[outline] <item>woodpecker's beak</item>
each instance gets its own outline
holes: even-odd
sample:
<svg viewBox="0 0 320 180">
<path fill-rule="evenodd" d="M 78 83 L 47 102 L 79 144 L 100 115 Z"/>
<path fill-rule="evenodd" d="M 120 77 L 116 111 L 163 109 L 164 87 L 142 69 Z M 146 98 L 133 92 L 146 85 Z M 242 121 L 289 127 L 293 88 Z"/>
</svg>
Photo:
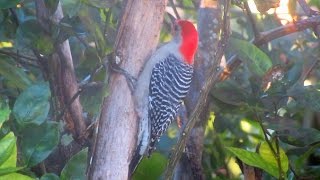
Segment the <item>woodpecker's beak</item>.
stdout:
<svg viewBox="0 0 320 180">
<path fill-rule="evenodd" d="M 177 20 L 172 14 L 168 13 L 167 14 L 172 24 L 175 24 Z"/>
<path fill-rule="evenodd" d="M 178 24 L 177 23 L 178 19 L 175 18 L 172 14 L 168 13 L 167 14 L 170 20 L 171 24 L 171 34 L 174 36 L 178 30 Z"/>
</svg>

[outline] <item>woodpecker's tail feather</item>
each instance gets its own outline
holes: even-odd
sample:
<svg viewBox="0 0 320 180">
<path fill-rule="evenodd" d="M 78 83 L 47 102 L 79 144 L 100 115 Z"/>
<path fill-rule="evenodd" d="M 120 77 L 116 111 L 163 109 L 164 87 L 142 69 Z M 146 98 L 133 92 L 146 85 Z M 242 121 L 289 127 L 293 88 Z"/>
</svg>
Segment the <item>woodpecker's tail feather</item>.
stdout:
<svg viewBox="0 0 320 180">
<path fill-rule="evenodd" d="M 139 154 L 139 151 L 136 151 L 130 163 L 129 168 L 129 177 L 131 177 L 136 169 L 140 163 L 143 157 L 143 156 Z"/>
<path fill-rule="evenodd" d="M 129 177 L 131 177 L 136 169 L 140 163 L 143 157 L 143 153 L 142 155 L 141 152 L 140 153 L 142 146 L 142 140 L 137 147 L 135 152 L 134 153 L 133 157 L 129 165 Z"/>
</svg>

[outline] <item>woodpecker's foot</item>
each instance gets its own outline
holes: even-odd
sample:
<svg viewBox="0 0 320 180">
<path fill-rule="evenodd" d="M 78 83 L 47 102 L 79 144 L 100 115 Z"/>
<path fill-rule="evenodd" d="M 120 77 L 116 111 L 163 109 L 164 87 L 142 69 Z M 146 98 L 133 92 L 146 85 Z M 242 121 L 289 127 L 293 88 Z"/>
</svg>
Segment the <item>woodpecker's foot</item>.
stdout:
<svg viewBox="0 0 320 180">
<path fill-rule="evenodd" d="M 125 70 L 117 66 L 115 67 L 116 66 L 111 66 L 111 69 L 115 72 L 119 73 L 125 76 L 126 80 L 131 91 L 131 92 L 135 92 L 134 91 L 136 85 L 137 79 L 130 74 Z"/>
</svg>

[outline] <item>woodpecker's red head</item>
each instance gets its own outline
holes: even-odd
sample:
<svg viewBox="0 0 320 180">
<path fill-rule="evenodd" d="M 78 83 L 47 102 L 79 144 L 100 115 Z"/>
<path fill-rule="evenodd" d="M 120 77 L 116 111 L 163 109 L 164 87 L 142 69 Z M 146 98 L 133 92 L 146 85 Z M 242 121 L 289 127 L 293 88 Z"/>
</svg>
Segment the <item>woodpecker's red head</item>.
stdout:
<svg viewBox="0 0 320 180">
<path fill-rule="evenodd" d="M 174 31 L 175 30 L 177 34 L 176 35 L 180 36 L 180 45 L 179 50 L 183 57 L 187 64 L 193 64 L 194 56 L 196 52 L 198 45 L 198 34 L 196 29 L 192 23 L 188 21 L 184 20 L 176 20 L 174 27 Z"/>
</svg>

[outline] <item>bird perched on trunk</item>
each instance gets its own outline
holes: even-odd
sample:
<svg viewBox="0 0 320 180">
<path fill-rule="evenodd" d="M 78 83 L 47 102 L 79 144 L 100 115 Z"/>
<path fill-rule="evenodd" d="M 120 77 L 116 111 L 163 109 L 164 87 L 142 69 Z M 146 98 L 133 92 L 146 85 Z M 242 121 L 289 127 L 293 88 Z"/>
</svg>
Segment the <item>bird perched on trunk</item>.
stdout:
<svg viewBox="0 0 320 180">
<path fill-rule="evenodd" d="M 130 164 L 130 171 L 132 174 L 134 170 L 143 156 L 144 155 L 150 156 L 155 149 L 156 144 L 162 135 L 167 129 L 176 116 L 180 106 L 188 91 L 192 80 L 193 70 L 194 56 L 196 52 L 198 44 L 198 34 L 196 29 L 192 23 L 186 20 L 175 20 L 173 24 L 173 37 L 171 41 L 161 47 L 153 53 L 151 57 L 146 63 L 137 81 L 137 82 L 134 94 L 136 99 L 136 110 L 140 119 L 140 125 L 137 151 Z"/>
</svg>

